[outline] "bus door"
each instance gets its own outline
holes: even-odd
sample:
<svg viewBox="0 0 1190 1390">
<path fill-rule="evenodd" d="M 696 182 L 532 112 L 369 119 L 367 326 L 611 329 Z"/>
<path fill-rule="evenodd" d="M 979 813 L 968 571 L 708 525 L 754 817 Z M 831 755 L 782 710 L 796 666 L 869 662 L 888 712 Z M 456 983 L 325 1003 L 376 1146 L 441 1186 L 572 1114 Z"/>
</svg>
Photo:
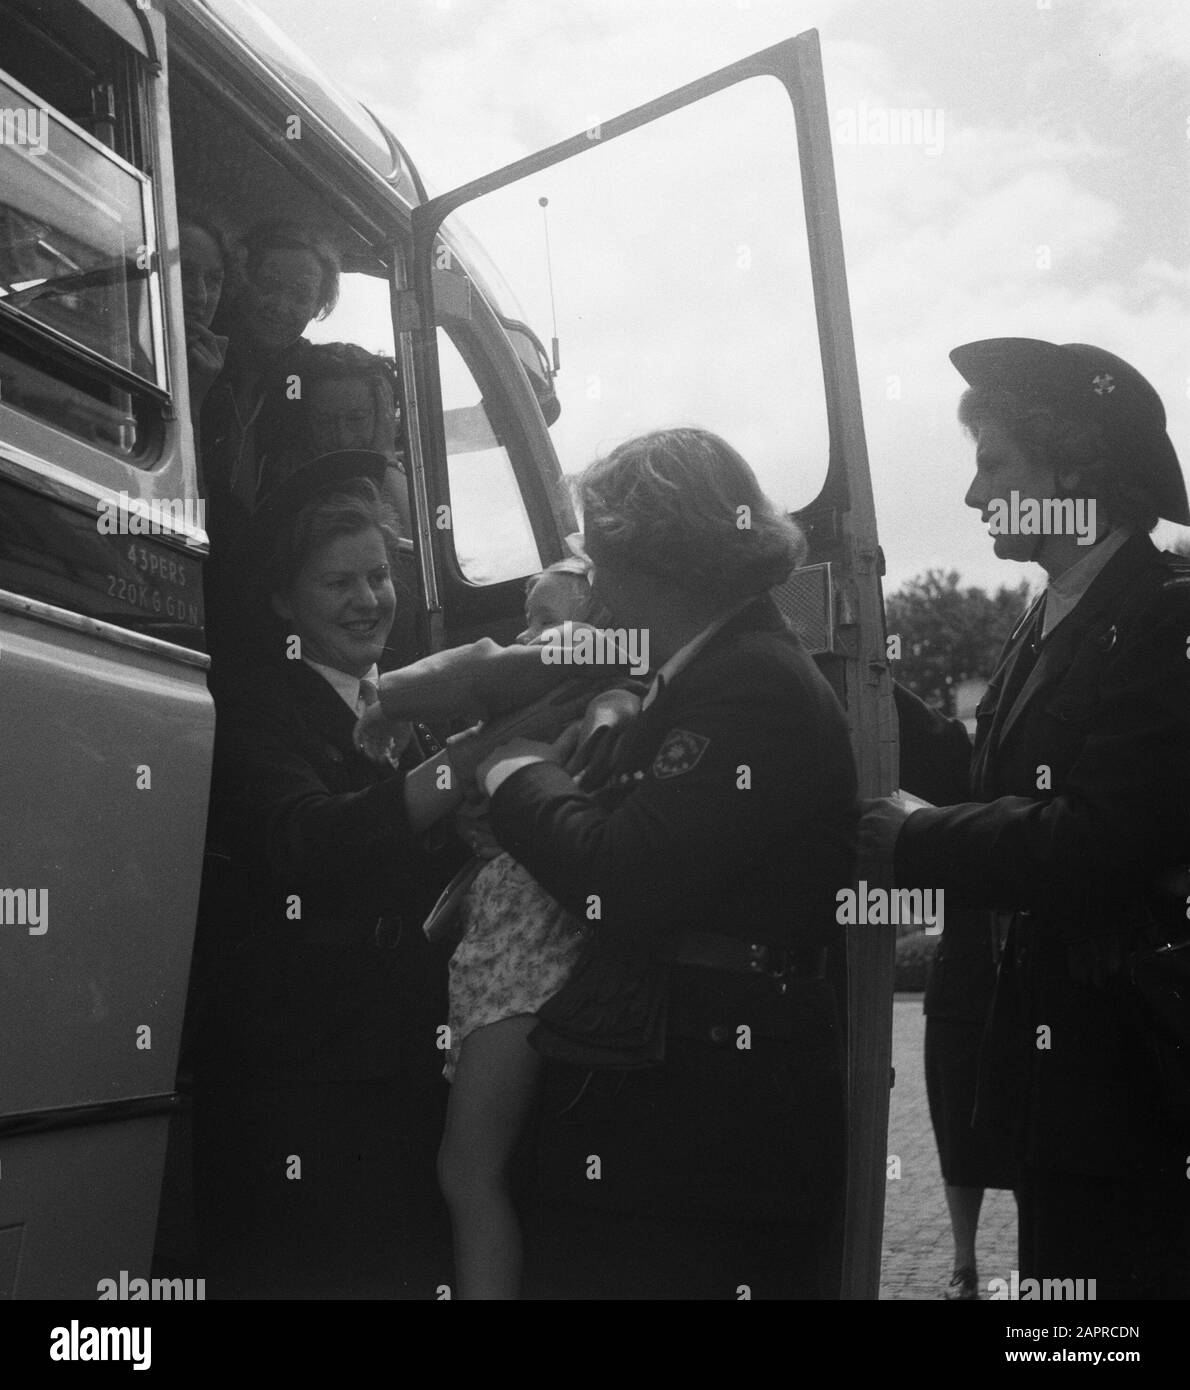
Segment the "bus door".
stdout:
<svg viewBox="0 0 1190 1390">
<path fill-rule="evenodd" d="M 647 429 L 693 423 L 720 432 L 750 460 L 768 494 L 799 518 L 811 544 L 810 562 L 776 592 L 777 602 L 803 634 L 848 712 L 863 796 L 885 794 L 895 786 L 895 744 L 879 582 L 879 553 L 866 455 L 818 40 L 813 30 L 753 56 L 414 208 L 412 261 L 403 268 L 415 300 L 398 294 L 403 354 L 419 400 L 414 446 L 430 555 L 438 568 L 448 635 L 460 638 L 507 579 L 528 573 L 551 557 L 513 492 L 518 450 L 532 445 L 520 420 L 502 411 L 491 388 L 484 348 L 494 330 L 450 265 L 460 214 L 499 264 L 518 269 L 516 292 L 530 303 L 530 321 L 542 325 L 551 315 L 544 218 L 548 215 L 561 349 L 551 439 L 566 471 L 574 471 L 624 438 Z M 848 1299 L 877 1297 L 882 1231 L 892 1003 L 893 929 L 839 927 L 838 984 L 848 1020 L 849 1160 L 845 1227 L 838 1240 L 840 1294 Z M 561 526 L 566 504 L 551 498 Z"/>
<path fill-rule="evenodd" d="M 175 237 L 163 69 L 164 23 L 158 10 L 124 3 L 12 0 L 0 21 L 0 477 L 0 1187 L 0 1298 L 96 1298 L 102 1281 L 149 1274 L 167 1123 L 171 1114 L 198 886 L 213 734 L 203 641 L 202 569 L 207 547 L 186 418 L 185 349 L 176 266 L 166 264 L 160 248 Z"/>
</svg>

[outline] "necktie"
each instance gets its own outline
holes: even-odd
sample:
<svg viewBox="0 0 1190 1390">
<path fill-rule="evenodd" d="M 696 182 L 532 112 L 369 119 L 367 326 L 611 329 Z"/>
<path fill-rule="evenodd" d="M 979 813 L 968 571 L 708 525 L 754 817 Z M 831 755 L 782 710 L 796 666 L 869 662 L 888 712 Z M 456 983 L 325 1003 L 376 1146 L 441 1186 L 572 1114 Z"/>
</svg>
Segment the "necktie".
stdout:
<svg viewBox="0 0 1190 1390">
<path fill-rule="evenodd" d="M 377 683 L 370 678 L 364 677 L 359 681 L 359 693 L 357 701 L 357 713 L 361 716 L 378 703 L 380 698 Z"/>
<path fill-rule="evenodd" d="M 999 726 L 1010 712 L 1036 663 L 1041 643 L 1045 608 L 1044 592 L 1032 612 L 1025 620 L 1016 643 L 1016 648 L 1010 659 L 998 705 L 996 725 Z"/>
</svg>

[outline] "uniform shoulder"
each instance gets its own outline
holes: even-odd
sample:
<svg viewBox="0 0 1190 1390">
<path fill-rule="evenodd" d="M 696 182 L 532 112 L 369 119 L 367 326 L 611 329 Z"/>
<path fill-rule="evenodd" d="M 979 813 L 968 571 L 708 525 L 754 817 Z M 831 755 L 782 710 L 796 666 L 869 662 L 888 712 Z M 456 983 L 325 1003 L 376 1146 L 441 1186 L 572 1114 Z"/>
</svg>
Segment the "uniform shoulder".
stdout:
<svg viewBox="0 0 1190 1390">
<path fill-rule="evenodd" d="M 782 698 L 787 699 L 795 688 L 816 689 L 821 678 L 812 659 L 794 632 L 783 621 L 770 626 L 737 628 L 724 634 L 703 652 L 690 669 L 690 683 L 710 686 L 720 692 L 746 691 L 754 698 L 761 698 L 767 692 L 782 692 Z"/>
<path fill-rule="evenodd" d="M 211 689 L 217 712 L 224 720 L 262 724 L 278 719 L 292 721 L 301 702 L 299 684 L 303 675 L 315 675 L 307 668 L 295 669 L 294 664 L 260 660 L 246 660 L 212 676 Z"/>
<path fill-rule="evenodd" d="M 1185 611 L 1190 605 L 1190 556 L 1165 551 L 1157 553 L 1153 563 L 1143 573 L 1139 583 L 1135 588 L 1135 596 L 1129 596 L 1130 603 L 1165 611 Z"/>
</svg>

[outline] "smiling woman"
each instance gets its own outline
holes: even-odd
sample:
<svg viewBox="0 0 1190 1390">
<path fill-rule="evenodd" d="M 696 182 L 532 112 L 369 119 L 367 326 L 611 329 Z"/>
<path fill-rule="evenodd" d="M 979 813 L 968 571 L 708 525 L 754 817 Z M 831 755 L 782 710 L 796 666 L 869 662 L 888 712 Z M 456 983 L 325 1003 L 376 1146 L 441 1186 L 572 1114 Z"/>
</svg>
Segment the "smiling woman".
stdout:
<svg viewBox="0 0 1190 1390">
<path fill-rule="evenodd" d="M 259 622 L 251 660 L 223 668 L 214 685 L 218 719 L 208 851 L 191 1007 L 198 1020 L 195 1122 L 198 1227 L 214 1296 L 428 1296 L 450 1277 L 433 1177 L 443 1099 L 435 1027 L 445 1015 L 445 962 L 414 927 L 462 856 L 430 848 L 407 801 L 406 773 L 427 754 L 405 724 L 380 763 L 368 762 L 351 739 L 397 618 L 409 614 L 408 594 L 392 578 L 397 544 L 394 515 L 377 490 L 387 464 L 382 455 L 351 451 L 325 456 L 289 477 L 256 513 L 249 566 L 263 571 L 243 605 Z"/>
<path fill-rule="evenodd" d="M 356 488 L 325 501 L 312 501 L 295 522 L 294 531 L 305 531 L 302 566 L 281 581 L 270 597 L 273 611 L 289 624 L 300 640 L 304 659 L 356 678 L 365 677 L 381 658 L 393 623 L 397 605 L 392 575 L 393 565 L 390 549 L 396 542 L 392 513 L 382 502 L 374 484 L 365 481 Z"/>
</svg>

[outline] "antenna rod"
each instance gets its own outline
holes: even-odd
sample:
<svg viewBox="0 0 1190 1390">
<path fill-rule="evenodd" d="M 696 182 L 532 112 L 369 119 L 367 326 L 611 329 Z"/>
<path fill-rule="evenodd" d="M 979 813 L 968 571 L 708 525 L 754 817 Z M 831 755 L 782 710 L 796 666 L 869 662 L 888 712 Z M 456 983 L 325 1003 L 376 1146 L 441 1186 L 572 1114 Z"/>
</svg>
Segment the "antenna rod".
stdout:
<svg viewBox="0 0 1190 1390">
<path fill-rule="evenodd" d="M 553 336 L 551 341 L 553 369 L 555 374 L 560 371 L 560 351 L 557 322 L 548 221 L 548 210 L 549 200 L 547 196 L 540 196 L 538 202 L 543 211 L 543 220 L 547 265 L 547 272 L 551 305 L 551 309 Z"/>
</svg>

